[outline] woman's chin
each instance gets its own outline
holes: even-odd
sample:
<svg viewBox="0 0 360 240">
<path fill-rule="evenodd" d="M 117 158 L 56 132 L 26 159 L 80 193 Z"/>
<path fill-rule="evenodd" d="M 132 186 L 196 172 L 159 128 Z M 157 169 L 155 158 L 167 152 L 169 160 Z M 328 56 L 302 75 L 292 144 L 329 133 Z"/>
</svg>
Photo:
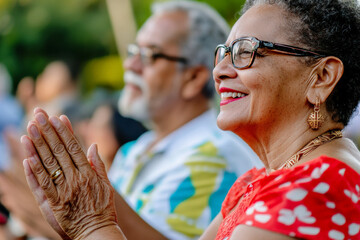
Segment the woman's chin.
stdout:
<svg viewBox="0 0 360 240">
<path fill-rule="evenodd" d="M 226 131 L 230 131 L 234 132 L 235 130 L 239 128 L 239 120 L 238 122 L 236 118 L 230 118 L 225 114 L 221 114 L 221 112 L 220 112 L 217 118 L 217 124 L 220 129 Z"/>
</svg>

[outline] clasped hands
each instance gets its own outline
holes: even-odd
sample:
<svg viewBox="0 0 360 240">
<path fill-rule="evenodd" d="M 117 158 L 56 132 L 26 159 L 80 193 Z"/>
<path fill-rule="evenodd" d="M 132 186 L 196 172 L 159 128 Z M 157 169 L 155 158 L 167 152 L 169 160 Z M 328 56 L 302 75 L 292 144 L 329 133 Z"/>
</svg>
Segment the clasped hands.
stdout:
<svg viewBox="0 0 360 240">
<path fill-rule="evenodd" d="M 74 135 L 70 121 L 66 116 L 54 117 L 56 116 L 49 117 L 45 111 L 39 108 L 34 109 L 35 120 L 29 122 L 27 129 L 28 136 L 22 136 L 21 141 L 27 156 L 23 163 L 27 181 L 32 192 L 45 218 L 56 231 L 65 239 L 84 239 L 95 230 L 112 225 L 116 225 L 116 216 L 113 195 L 113 189 L 107 177 L 105 167 L 98 154 L 96 145 L 94 144 L 89 148 L 86 156 Z"/>
</svg>

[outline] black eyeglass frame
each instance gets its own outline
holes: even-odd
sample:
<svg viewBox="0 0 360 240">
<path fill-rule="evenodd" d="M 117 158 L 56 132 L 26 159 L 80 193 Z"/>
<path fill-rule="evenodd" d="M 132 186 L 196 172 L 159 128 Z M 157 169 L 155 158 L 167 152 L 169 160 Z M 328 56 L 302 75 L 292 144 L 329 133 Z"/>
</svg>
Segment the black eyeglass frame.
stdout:
<svg viewBox="0 0 360 240">
<path fill-rule="evenodd" d="M 185 64 L 189 61 L 187 59 L 183 57 L 171 56 L 163 53 L 157 52 L 156 51 L 156 50 L 149 47 L 140 47 L 136 44 L 129 44 L 127 49 L 128 55 L 128 57 L 132 57 L 138 55 L 140 55 L 140 57 L 143 63 L 148 64 L 149 64 L 153 63 L 156 59 L 161 58 L 171 61 L 181 62 L 181 63 Z M 135 53 L 130 50 L 130 48 L 137 48 L 137 52 Z M 146 59 L 151 59 L 151 62 L 144 60 Z"/>
<path fill-rule="evenodd" d="M 274 43 L 258 39 L 254 37 L 242 37 L 232 41 L 229 47 L 223 44 L 220 44 L 216 47 L 215 52 L 214 66 L 215 66 L 224 59 L 226 55 L 230 54 L 231 60 L 232 60 L 232 64 L 235 68 L 240 69 L 250 68 L 254 62 L 257 52 L 258 48 L 266 48 L 270 50 L 281 54 L 299 57 L 306 57 L 308 56 L 318 58 L 326 57 L 326 55 L 318 52 L 316 52 L 302 48 L 284 44 Z M 244 40 L 250 41 L 252 44 L 252 48 L 250 60 L 248 65 L 242 66 L 236 66 L 234 61 L 233 50 L 233 46 L 238 42 Z M 220 62 L 216 62 L 216 57 L 217 53 L 220 48 L 223 48 L 225 51 L 223 59 L 222 58 Z"/>
</svg>

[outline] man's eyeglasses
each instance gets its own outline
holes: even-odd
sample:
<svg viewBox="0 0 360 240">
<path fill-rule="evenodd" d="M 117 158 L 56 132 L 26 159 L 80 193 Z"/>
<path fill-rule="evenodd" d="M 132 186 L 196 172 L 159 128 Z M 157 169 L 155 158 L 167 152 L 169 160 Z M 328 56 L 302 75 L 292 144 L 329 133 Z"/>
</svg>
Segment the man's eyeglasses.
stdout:
<svg viewBox="0 0 360 240">
<path fill-rule="evenodd" d="M 288 45 L 281 44 L 264 41 L 258 39 L 254 37 L 243 37 L 233 40 L 229 47 L 223 44 L 217 46 L 215 50 L 215 60 L 214 64 L 215 66 L 223 60 L 226 56 L 226 55 L 230 54 L 233 66 L 236 68 L 241 69 L 250 68 L 254 61 L 257 54 L 257 50 L 260 48 L 265 48 L 269 50 L 274 51 L 281 54 L 289 55 L 299 57 L 303 57 L 308 56 L 318 58 L 325 57 L 325 55 L 305 49 Z"/>
<path fill-rule="evenodd" d="M 161 58 L 171 61 L 173 61 L 180 62 L 185 64 L 187 63 L 187 59 L 183 57 L 170 56 L 163 53 L 158 52 L 155 48 L 145 47 L 139 47 L 138 45 L 134 44 L 129 44 L 127 50 L 129 59 L 130 58 L 139 55 L 142 63 L 146 65 L 152 64 L 156 59 Z"/>
</svg>

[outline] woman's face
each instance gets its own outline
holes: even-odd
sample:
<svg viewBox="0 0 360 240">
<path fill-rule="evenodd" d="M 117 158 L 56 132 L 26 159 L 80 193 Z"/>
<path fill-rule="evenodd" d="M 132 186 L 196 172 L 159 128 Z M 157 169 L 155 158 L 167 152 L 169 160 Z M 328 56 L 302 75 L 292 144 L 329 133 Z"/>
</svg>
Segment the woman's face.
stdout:
<svg viewBox="0 0 360 240">
<path fill-rule="evenodd" d="M 298 57 L 289 56 L 269 51 L 264 52 L 264 49 L 258 50 L 262 52 L 263 56 L 257 55 L 253 64 L 250 68 L 244 69 L 238 69 L 233 67 L 229 54 L 213 69 L 216 91 L 220 94 L 226 92 L 230 92 L 241 93 L 239 98 L 228 97 L 224 96 L 221 98 L 220 111 L 218 118 L 218 124 L 221 129 L 226 130 L 230 130 L 241 136 L 248 133 L 253 133 L 257 131 L 269 130 L 269 128 L 282 126 L 287 122 L 300 117 L 303 111 L 308 111 L 308 107 L 306 107 L 306 90 L 309 84 L 309 76 L 311 69 L 307 67 L 299 61 Z M 233 27 L 226 43 L 227 47 L 235 39 L 248 36 L 255 37 L 261 40 L 291 45 L 297 45 L 288 41 L 289 30 L 286 24 L 286 19 L 283 11 L 276 6 L 264 5 L 260 5 L 251 8 L 241 17 Z"/>
</svg>

